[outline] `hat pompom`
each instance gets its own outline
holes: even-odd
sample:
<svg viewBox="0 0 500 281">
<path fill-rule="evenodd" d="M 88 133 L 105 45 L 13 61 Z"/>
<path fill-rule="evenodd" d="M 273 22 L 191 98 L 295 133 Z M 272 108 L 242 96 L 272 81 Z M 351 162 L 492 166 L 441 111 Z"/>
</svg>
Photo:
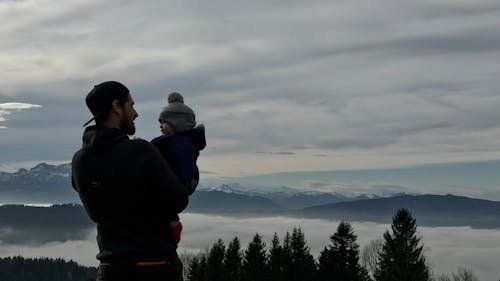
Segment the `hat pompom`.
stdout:
<svg viewBox="0 0 500 281">
<path fill-rule="evenodd" d="M 183 98 L 183 97 L 180 93 L 174 92 L 173 92 L 169 94 L 168 98 L 168 102 L 169 104 L 174 103 L 184 103 Z"/>
</svg>

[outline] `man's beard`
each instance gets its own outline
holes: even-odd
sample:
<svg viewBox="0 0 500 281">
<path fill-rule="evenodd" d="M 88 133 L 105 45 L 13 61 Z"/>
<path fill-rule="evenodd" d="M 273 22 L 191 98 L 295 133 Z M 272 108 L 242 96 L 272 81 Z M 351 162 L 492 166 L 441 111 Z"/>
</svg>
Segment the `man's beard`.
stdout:
<svg viewBox="0 0 500 281">
<path fill-rule="evenodd" d="M 129 121 L 131 122 L 122 122 L 121 126 L 120 127 L 121 130 L 128 135 L 134 135 L 136 131 L 135 125 L 134 125 L 133 121 Z"/>
</svg>

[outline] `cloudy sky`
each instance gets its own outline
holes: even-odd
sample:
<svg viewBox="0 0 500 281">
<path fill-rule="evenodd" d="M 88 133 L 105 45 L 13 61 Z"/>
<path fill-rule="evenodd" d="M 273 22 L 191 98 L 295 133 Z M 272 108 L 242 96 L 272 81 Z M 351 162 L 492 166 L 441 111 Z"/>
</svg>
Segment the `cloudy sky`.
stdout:
<svg viewBox="0 0 500 281">
<path fill-rule="evenodd" d="M 157 118 L 169 92 L 175 90 L 184 94 L 185 102 L 195 110 L 198 121 L 206 124 L 208 145 L 199 160 L 204 176 L 229 176 L 290 171 L 301 171 L 388 168 L 425 164 L 494 160 L 500 159 L 500 2 L 496 0 L 350 1 L 228 1 L 120 1 L 0 0 L 0 168 L 4 169 L 38 161 L 68 161 L 80 144 L 83 123 L 91 117 L 83 100 L 94 84 L 109 80 L 121 81 L 131 89 L 139 114 L 137 136 L 150 139 L 160 134 Z"/>
</svg>

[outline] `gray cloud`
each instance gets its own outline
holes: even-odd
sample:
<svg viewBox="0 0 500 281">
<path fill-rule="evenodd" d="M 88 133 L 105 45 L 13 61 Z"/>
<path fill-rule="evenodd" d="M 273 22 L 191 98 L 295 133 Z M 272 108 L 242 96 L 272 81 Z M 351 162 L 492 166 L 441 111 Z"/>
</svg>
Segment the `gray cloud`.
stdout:
<svg viewBox="0 0 500 281">
<path fill-rule="evenodd" d="M 270 152 L 259 151 L 255 153 L 259 154 L 276 155 L 293 155 L 297 154 L 295 152 L 287 151 Z"/>
<path fill-rule="evenodd" d="M 343 182 L 333 181 L 333 182 L 317 180 L 304 180 L 299 187 L 300 189 L 319 192 L 327 192 L 329 193 L 334 192 L 353 197 L 355 196 L 364 195 L 391 196 L 397 193 L 406 193 L 410 194 L 413 193 L 424 194 L 427 192 L 420 187 L 420 189 L 403 185 L 385 183 L 381 183 L 357 180 L 352 182 Z M 447 190 L 436 188 L 433 192 L 441 192 L 446 195 Z M 458 189 L 454 190 L 458 192 Z"/>
<path fill-rule="evenodd" d="M 12 114 L 13 111 L 17 111 L 35 108 L 40 108 L 41 106 L 40 105 L 24 103 L 10 102 L 8 103 L 0 103 L 0 129 L 6 129 L 7 127 L 2 125 L 2 123 L 4 123 L 7 121 L 6 116 Z"/>
<path fill-rule="evenodd" d="M 337 151 L 354 151 L 399 155 L 409 161 L 408 152 L 426 156 L 426 162 L 460 159 L 479 160 L 500 150 L 499 110 L 500 100 L 497 94 L 499 69 L 496 63 L 500 50 L 499 30 L 500 4 L 489 0 L 475 2 L 438 0 L 422 3 L 403 3 L 393 0 L 377 3 L 316 1 L 312 3 L 289 1 L 285 7 L 280 1 L 258 1 L 250 4 L 228 1 L 214 1 L 204 4 L 188 0 L 181 3 L 118 1 L 97 2 L 3 1 L 0 16 L 10 24 L 0 27 L 2 75 L 0 102 L 19 100 L 43 105 L 43 109 L 27 111 L 10 121 L 9 136 L 0 141 L 2 147 L 9 147 L 9 155 L 1 161 L 28 161 L 30 156 L 24 152 L 38 150 L 37 159 L 70 159 L 72 148 L 79 146 L 82 123 L 90 116 L 82 99 L 93 85 L 106 80 L 121 80 L 131 89 L 140 115 L 137 121 L 138 135 L 149 140 L 158 134 L 157 114 L 165 102 L 167 92 L 174 90 L 184 93 L 186 102 L 196 110 L 198 120 L 206 124 L 209 143 L 206 155 L 226 155 L 259 151 L 294 151 L 316 149 L 319 155 Z M 40 143 L 17 142 L 17 138 L 36 138 L 29 128 L 37 128 L 47 132 Z"/>
<path fill-rule="evenodd" d="M 365 148 L 369 149 L 388 145 L 393 142 L 393 141 L 388 138 L 382 138 L 378 139 L 376 138 L 364 139 L 354 138 L 348 139 L 339 139 L 339 138 L 331 140 L 324 141 L 318 144 L 318 147 L 329 149 L 354 148 Z"/>
</svg>

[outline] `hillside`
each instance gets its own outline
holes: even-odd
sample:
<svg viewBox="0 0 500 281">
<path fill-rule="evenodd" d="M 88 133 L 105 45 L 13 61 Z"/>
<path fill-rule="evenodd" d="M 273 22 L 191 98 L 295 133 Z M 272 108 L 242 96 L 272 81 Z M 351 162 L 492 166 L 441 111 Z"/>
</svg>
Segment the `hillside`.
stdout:
<svg viewBox="0 0 500 281">
<path fill-rule="evenodd" d="M 249 196 L 241 194 L 218 191 L 197 191 L 190 197 L 190 201 L 186 212 L 224 214 L 262 214 L 271 213 L 282 210 L 282 208 L 271 200 L 260 196 Z"/>
<path fill-rule="evenodd" d="M 388 198 L 365 199 L 356 201 L 328 204 L 296 210 L 291 210 L 280 207 L 268 199 L 260 197 L 214 191 L 198 191 L 193 195 L 189 206 L 185 212 L 231 216 L 275 216 L 279 215 L 303 218 L 325 219 L 330 220 L 369 221 L 381 223 L 390 223 L 393 215 L 400 208 L 408 208 L 416 218 L 419 226 L 468 226 L 476 228 L 491 228 L 500 229 L 500 202 L 476 199 L 451 195 L 404 195 Z M 81 205 L 57 205 L 49 207 L 40 207 L 16 205 L 5 205 L 0 207 L 0 241 L 7 244 L 26 243 L 37 244 L 52 241 L 63 241 L 84 239 L 89 233 L 95 229 L 94 224 L 90 221 Z"/>
<path fill-rule="evenodd" d="M 89 219 L 81 205 L 57 205 L 49 207 L 40 207 L 17 205 L 4 205 L 0 207 L 0 239 L 1 243 L 18 243 L 27 244 L 25 243 L 35 244 L 53 241 L 62 241 L 84 239 L 94 225 Z"/>
<path fill-rule="evenodd" d="M 337 203 L 311 207 L 289 213 L 290 215 L 311 218 L 336 219 L 343 219 L 359 221 L 370 221 L 386 223 L 390 223 L 393 214 L 400 208 L 408 208 L 417 219 L 419 225 L 436 226 L 468 226 L 482 228 L 500 228 L 500 202 L 450 195 L 404 195 L 388 198 L 381 198 Z"/>
</svg>

